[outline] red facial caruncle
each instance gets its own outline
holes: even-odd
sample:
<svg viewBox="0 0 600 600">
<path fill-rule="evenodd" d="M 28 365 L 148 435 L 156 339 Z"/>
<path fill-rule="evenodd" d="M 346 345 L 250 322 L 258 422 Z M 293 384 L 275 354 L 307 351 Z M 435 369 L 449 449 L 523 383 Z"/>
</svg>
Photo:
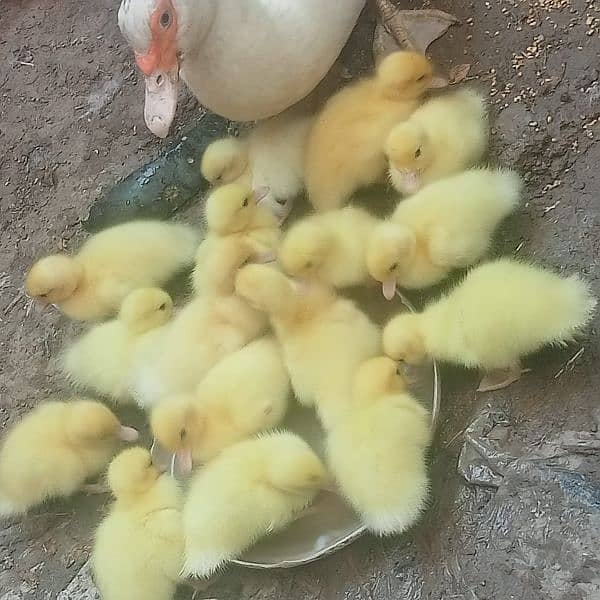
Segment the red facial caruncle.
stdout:
<svg viewBox="0 0 600 600">
<path fill-rule="evenodd" d="M 138 66 L 145 76 L 149 76 L 158 71 L 169 72 L 177 67 L 177 15 L 171 0 L 159 0 L 150 18 L 149 24 L 151 35 L 150 45 L 146 53 L 135 53 L 135 59 Z"/>
</svg>

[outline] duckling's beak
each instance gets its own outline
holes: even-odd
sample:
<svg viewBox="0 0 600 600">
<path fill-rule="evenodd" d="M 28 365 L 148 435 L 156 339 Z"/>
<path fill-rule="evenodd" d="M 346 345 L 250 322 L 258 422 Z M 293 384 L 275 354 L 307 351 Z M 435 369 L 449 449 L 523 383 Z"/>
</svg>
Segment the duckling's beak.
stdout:
<svg viewBox="0 0 600 600">
<path fill-rule="evenodd" d="M 279 224 L 281 225 L 289 215 L 293 207 L 293 199 L 288 199 L 286 200 L 275 197 L 270 188 L 266 186 L 262 186 L 254 190 L 254 194 L 258 205 L 267 209 L 279 220 Z"/>
<path fill-rule="evenodd" d="M 144 118 L 149 129 L 157 136 L 163 138 L 167 136 L 176 112 L 179 78 L 179 67 L 178 65 L 170 71 L 166 72 L 162 71 L 155 71 L 145 77 L 145 95 Z"/>
<path fill-rule="evenodd" d="M 34 312 L 39 315 L 44 314 L 50 310 L 55 306 L 48 301 L 42 298 L 32 298 Z"/>
<path fill-rule="evenodd" d="M 261 186 L 254 189 L 253 192 L 255 199 L 257 205 L 259 205 L 267 199 L 270 193 L 270 187 L 266 186 Z"/>
<path fill-rule="evenodd" d="M 119 432 L 119 439 L 126 442 L 134 442 L 138 440 L 139 436 L 139 432 L 135 429 L 131 427 L 125 426 L 121 426 Z"/>
<path fill-rule="evenodd" d="M 190 474 L 193 468 L 193 464 L 192 453 L 190 449 L 185 448 L 178 451 L 175 455 L 175 461 L 176 473 L 183 475 L 187 475 Z"/>
<path fill-rule="evenodd" d="M 395 277 L 391 277 L 382 282 L 382 291 L 384 296 L 386 300 L 390 301 L 395 298 L 396 292 L 396 285 L 397 285 Z"/>
<path fill-rule="evenodd" d="M 447 87 L 449 84 L 449 80 L 446 78 L 442 76 L 438 75 L 434 75 L 431 81 L 430 85 L 430 89 L 439 89 Z"/>
<path fill-rule="evenodd" d="M 256 262 L 262 264 L 266 264 L 275 262 L 277 260 L 277 256 L 274 250 L 270 250 L 262 253 L 256 256 Z"/>
<path fill-rule="evenodd" d="M 418 382 L 419 378 L 420 370 L 417 366 L 408 364 L 405 362 L 398 362 L 397 373 L 405 382 L 408 386 L 414 385 Z"/>
<path fill-rule="evenodd" d="M 399 175 L 402 179 L 405 190 L 410 194 L 414 193 L 419 190 L 421 184 L 420 179 L 420 171 L 416 170 L 412 171 L 408 170 L 398 170 Z"/>
</svg>

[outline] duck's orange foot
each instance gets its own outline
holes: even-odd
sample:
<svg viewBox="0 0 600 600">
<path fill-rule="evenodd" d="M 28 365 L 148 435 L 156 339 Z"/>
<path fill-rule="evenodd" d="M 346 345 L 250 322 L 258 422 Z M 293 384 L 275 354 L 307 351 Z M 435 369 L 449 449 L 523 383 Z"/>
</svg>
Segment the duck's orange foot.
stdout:
<svg viewBox="0 0 600 600">
<path fill-rule="evenodd" d="M 374 0 L 379 14 L 379 22 L 376 28 L 374 43 L 374 54 L 377 61 L 392 51 L 396 51 L 400 48 L 425 53 L 430 44 L 444 34 L 450 26 L 459 22 L 457 18 L 450 14 L 443 11 L 434 9 L 414 10 L 402 10 L 396 7 L 392 0 Z"/>
</svg>

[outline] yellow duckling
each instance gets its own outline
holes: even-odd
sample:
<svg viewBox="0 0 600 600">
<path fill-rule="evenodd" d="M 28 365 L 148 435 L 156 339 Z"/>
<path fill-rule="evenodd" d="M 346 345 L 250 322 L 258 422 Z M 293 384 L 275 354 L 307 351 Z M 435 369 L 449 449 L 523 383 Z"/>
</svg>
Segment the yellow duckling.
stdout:
<svg viewBox="0 0 600 600">
<path fill-rule="evenodd" d="M 489 136 L 489 127 L 484 97 L 472 90 L 464 89 L 428 100 L 421 106 L 405 121 L 398 124 L 391 130 L 385 145 L 385 152 L 388 159 L 390 180 L 397 191 L 404 194 L 412 194 L 427 184 L 442 178 L 465 170 L 481 160 L 486 150 Z"/>
<path fill-rule="evenodd" d="M 9 516 L 21 514 L 49 499 L 70 496 L 82 488 L 86 480 L 101 474 L 118 448 L 120 441 L 136 441 L 138 432 L 130 427 L 123 427 L 115 415 L 101 403 L 85 399 L 75 399 L 68 402 L 43 402 L 9 430 L 4 439 L 0 451 L 0 516 Z"/>
<path fill-rule="evenodd" d="M 368 241 L 375 228 L 378 220 L 366 211 L 360 208 L 348 206 L 340 209 L 309 216 L 290 227 L 281 242 L 278 253 L 278 259 L 284 271 L 292 277 L 319 281 L 340 288 L 362 284 L 371 280 L 366 266 L 366 250 Z"/>
<path fill-rule="evenodd" d="M 433 67 L 424 55 L 412 52 L 396 52 L 389 55 L 381 62 L 373 76 L 364 78 L 346 87 L 332 97 L 318 116 L 309 136 L 306 156 L 305 181 L 309 199 L 314 208 L 320 212 L 341 207 L 358 188 L 377 182 L 383 177 L 387 164 L 384 149 L 386 139 L 394 125 L 410 116 L 427 90 L 446 83 L 433 75 Z"/>
<path fill-rule="evenodd" d="M 376 227 L 368 243 L 366 259 L 369 272 L 374 279 L 382 283 L 383 293 L 388 300 L 394 297 L 397 285 L 409 289 L 420 289 L 439 283 L 449 275 L 452 270 L 472 265 L 486 254 L 489 248 L 494 231 L 501 221 L 515 209 L 520 199 L 522 184 L 520 177 L 512 171 L 485 169 L 472 170 L 440 180 L 430 184 L 414 195 L 400 202 L 391 217 Z"/>
<path fill-rule="evenodd" d="M 172 318 L 173 304 L 169 295 L 159 288 L 142 288 L 132 292 L 125 298 L 117 318 L 95 326 L 72 343 L 62 356 L 62 367 L 67 376 L 79 387 L 90 389 L 115 401 L 131 401 L 131 380 L 138 347 L 150 339 L 155 340 L 157 330 L 164 332 L 164 325 Z"/>
<path fill-rule="evenodd" d="M 213 458 L 226 447 L 256 433 L 270 429 L 279 424 L 285 415 L 290 391 L 290 382 L 279 345 L 273 337 L 265 337 L 250 343 L 239 350 L 224 358 L 212 368 L 198 386 L 195 393 L 166 399 L 153 409 L 151 419 L 151 425 L 154 437 L 162 446 L 176 455 L 178 471 L 189 474 L 193 465 L 205 463 Z"/>
<path fill-rule="evenodd" d="M 426 461 L 426 451 L 431 438 L 429 413 L 408 393 L 404 379 L 397 373 L 397 363 L 386 357 L 377 357 L 366 361 L 360 366 L 354 378 L 353 397 L 353 410 L 327 436 L 327 454 L 328 464 L 342 493 L 370 530 L 378 535 L 401 534 L 416 521 L 424 508 L 429 488 Z"/>
<path fill-rule="evenodd" d="M 211 193 L 206 201 L 205 212 L 209 235 L 215 235 L 219 237 L 232 236 L 246 240 L 255 254 L 268 253 L 274 252 L 278 244 L 280 236 L 279 220 L 266 208 L 261 205 L 261 200 L 267 190 L 260 190 L 255 193 L 249 187 L 234 183 L 219 187 Z"/>
<path fill-rule="evenodd" d="M 108 515 L 97 529 L 91 561 L 95 582 L 104 600 L 172 600 L 178 582 L 182 579 L 180 575 L 183 564 L 184 543 L 182 525 L 183 494 L 176 481 L 167 475 L 161 475 L 153 465 L 149 452 L 145 448 L 138 447 L 124 451 L 113 460 L 108 469 L 108 482 L 115 499 Z"/>
<path fill-rule="evenodd" d="M 576 276 L 560 277 L 549 271 L 509 259 L 499 259 L 472 269 L 460 284 L 450 292 L 428 306 L 420 314 L 402 314 L 392 319 L 384 329 L 383 338 L 384 351 L 391 358 L 413 364 L 421 364 L 427 357 L 483 370 L 487 374 L 479 388 L 479 392 L 500 389 L 519 379 L 522 372 L 520 358 L 549 344 L 564 345 L 583 329 L 590 320 L 597 302 L 590 292 L 588 285 Z"/>
<path fill-rule="evenodd" d="M 193 264 L 194 256 L 199 240 L 198 233 L 189 226 L 155 221 L 135 221 L 106 229 L 93 236 L 86 242 L 75 256 L 51 255 L 36 262 L 28 273 L 25 284 L 27 294 L 43 304 L 54 304 L 71 319 L 86 321 L 103 319 L 117 312 L 126 296 L 135 289 L 162 285 L 183 268 Z"/>
<path fill-rule="evenodd" d="M 257 438 L 240 442 L 227 449 L 194 476 L 184 508 L 185 559 L 184 574 L 206 578 L 230 560 L 236 558 L 261 537 L 284 528 L 313 501 L 318 491 L 327 485 L 329 478 L 327 471 L 317 456 L 303 440 L 292 433 L 284 432 L 263 435 Z"/>
</svg>

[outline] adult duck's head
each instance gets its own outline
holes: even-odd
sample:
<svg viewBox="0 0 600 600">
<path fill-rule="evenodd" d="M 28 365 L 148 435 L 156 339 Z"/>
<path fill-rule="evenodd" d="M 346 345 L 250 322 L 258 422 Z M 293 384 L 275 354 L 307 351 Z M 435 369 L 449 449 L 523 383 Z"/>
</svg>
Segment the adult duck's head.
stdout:
<svg viewBox="0 0 600 600">
<path fill-rule="evenodd" d="M 122 0 L 118 14 L 119 27 L 134 51 L 136 63 L 144 75 L 146 87 L 144 115 L 146 123 L 150 130 L 161 138 L 167 135 L 175 113 L 180 69 L 188 57 L 196 52 L 212 24 L 216 11 L 216 0 Z"/>
</svg>

